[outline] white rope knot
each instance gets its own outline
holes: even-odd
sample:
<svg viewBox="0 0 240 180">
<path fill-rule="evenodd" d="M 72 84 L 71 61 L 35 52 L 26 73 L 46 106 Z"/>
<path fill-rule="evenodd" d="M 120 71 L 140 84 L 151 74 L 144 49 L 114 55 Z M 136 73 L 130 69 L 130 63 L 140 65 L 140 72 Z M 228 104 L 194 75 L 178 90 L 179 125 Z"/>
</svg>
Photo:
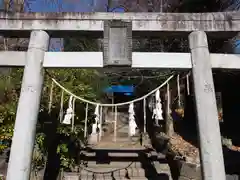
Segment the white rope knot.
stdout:
<svg viewBox="0 0 240 180">
<path fill-rule="evenodd" d="M 153 111 L 153 117 L 156 121 L 157 126 L 158 124 L 158 120 L 163 120 L 162 111 L 162 107 L 160 95 L 160 91 L 158 90 L 157 89 L 155 96 L 155 98 L 156 102 L 155 107 Z"/>
<path fill-rule="evenodd" d="M 132 102 L 129 106 L 129 111 L 128 109 L 129 115 L 129 135 L 130 137 L 136 135 L 136 130 L 137 126 L 135 120 L 135 118 L 134 105 Z"/>
<path fill-rule="evenodd" d="M 62 123 L 65 124 L 70 125 L 71 124 L 71 120 L 72 120 L 74 114 L 73 109 L 73 96 L 70 96 L 69 101 L 68 108 L 66 112 L 66 116 L 65 114 L 64 119 Z"/>
<path fill-rule="evenodd" d="M 94 112 L 95 116 L 95 121 L 96 127 L 100 130 L 101 129 L 100 118 L 100 109 L 99 104 L 97 104 L 95 110 L 95 114 Z"/>
<path fill-rule="evenodd" d="M 98 123 L 99 121 L 99 104 L 97 104 L 95 108 L 95 113 L 94 111 L 95 119 L 95 123 Z"/>
<path fill-rule="evenodd" d="M 99 119 L 99 105 L 97 104 L 95 108 L 95 112 L 94 113 L 95 117 L 95 121 L 92 126 L 92 134 L 96 134 L 97 132 L 97 127 Z"/>
<path fill-rule="evenodd" d="M 90 139 L 91 143 L 96 143 L 98 141 L 98 137 L 97 136 L 99 132 L 96 130 L 99 130 L 100 132 L 101 127 L 100 120 L 99 105 L 98 103 L 95 108 L 95 112 L 94 113 L 95 117 L 95 121 L 92 125 L 92 126 L 91 141 Z"/>
</svg>

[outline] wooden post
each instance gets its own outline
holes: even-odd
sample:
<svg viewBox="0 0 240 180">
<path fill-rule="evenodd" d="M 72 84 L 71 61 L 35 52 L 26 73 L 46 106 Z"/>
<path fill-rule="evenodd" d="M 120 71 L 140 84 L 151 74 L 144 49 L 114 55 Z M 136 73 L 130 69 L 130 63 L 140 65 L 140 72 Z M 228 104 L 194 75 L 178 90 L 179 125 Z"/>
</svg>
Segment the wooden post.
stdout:
<svg viewBox="0 0 240 180">
<path fill-rule="evenodd" d="M 28 50 L 26 58 L 26 63 L 23 78 L 20 98 L 19 100 L 16 118 L 13 138 L 12 141 L 11 151 L 7 174 L 7 180 L 29 180 L 30 176 L 31 168 L 32 155 L 35 139 L 35 133 L 39 110 L 43 80 L 43 71 L 42 66 L 45 52 L 48 48 L 49 42 L 49 37 L 47 33 L 43 31 L 33 31 L 31 34 Z"/>
<path fill-rule="evenodd" d="M 100 113 L 99 111 L 100 119 L 100 128 L 101 126 L 99 133 L 99 141 L 101 141 L 103 134 L 102 127 L 103 129 L 103 106 L 100 106 L 99 109 Z"/>
<path fill-rule="evenodd" d="M 117 115 L 118 117 L 117 110 L 117 106 L 115 106 L 115 110 L 114 119 L 114 142 L 118 141 L 117 140 Z"/>
<path fill-rule="evenodd" d="M 84 132 L 84 138 L 87 138 L 88 132 L 88 126 L 87 128 L 88 124 L 88 104 L 87 102 L 85 109 L 85 119 Z"/>
<path fill-rule="evenodd" d="M 215 92 L 213 80 L 212 73 L 211 65 L 206 33 L 202 31 L 198 31 L 196 32 L 192 32 L 189 36 L 189 42 L 191 53 L 192 69 L 193 75 L 196 106 L 198 122 L 198 126 L 200 141 L 200 147 L 202 167 L 202 176 L 204 180 L 226 180 L 224 165 L 221 138 L 217 109 L 215 96 Z"/>
<path fill-rule="evenodd" d="M 165 119 L 166 125 L 165 124 L 166 131 L 166 133 L 168 136 L 172 136 L 174 133 L 173 118 L 171 116 L 171 95 L 170 90 L 169 83 L 167 83 L 167 90 L 165 98 L 166 102 L 166 107 L 165 105 L 166 112 L 165 116 L 166 120 Z"/>
<path fill-rule="evenodd" d="M 143 104 L 143 109 L 144 123 L 144 132 L 143 130 L 144 134 L 145 136 L 147 132 L 146 128 L 147 124 L 146 119 L 147 121 L 146 112 L 146 100 L 144 97 Z"/>
<path fill-rule="evenodd" d="M 114 104 L 114 92 L 112 92 L 112 104 Z M 114 112 L 114 106 L 112 106 L 112 115 Z"/>
</svg>

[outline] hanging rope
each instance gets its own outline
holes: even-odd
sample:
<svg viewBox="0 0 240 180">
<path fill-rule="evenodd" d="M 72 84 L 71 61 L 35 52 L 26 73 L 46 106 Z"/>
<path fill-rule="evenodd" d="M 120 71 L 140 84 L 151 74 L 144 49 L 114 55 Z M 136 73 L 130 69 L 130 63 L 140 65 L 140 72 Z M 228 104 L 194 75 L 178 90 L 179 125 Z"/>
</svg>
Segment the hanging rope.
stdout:
<svg viewBox="0 0 240 180">
<path fill-rule="evenodd" d="M 95 112 L 94 113 L 95 117 L 95 121 L 92 126 L 92 132 L 91 137 L 92 135 L 92 140 L 95 142 L 99 140 L 99 132 L 101 128 L 101 126 L 99 122 L 99 104 L 97 104 L 95 108 Z"/>
<path fill-rule="evenodd" d="M 159 122 L 159 120 L 163 120 L 162 113 L 162 106 L 161 101 L 160 92 L 158 89 L 155 94 L 155 100 L 156 102 L 155 107 L 153 111 L 153 117 L 155 120 L 156 125 L 158 126 L 159 124 L 158 120 Z"/>
<path fill-rule="evenodd" d="M 95 109 L 95 114 L 94 112 L 95 116 L 95 122 L 97 126 L 97 132 L 99 135 L 100 128 L 101 130 L 100 119 L 100 112 L 99 111 L 100 107 L 98 103 Z"/>
<path fill-rule="evenodd" d="M 135 135 L 136 135 L 136 130 L 137 126 L 135 120 L 134 104 L 132 102 L 129 106 L 129 112 L 128 110 L 129 114 L 129 137 L 131 137 Z"/>
<path fill-rule="evenodd" d="M 64 119 L 62 123 L 65 124 L 69 125 L 70 123 L 71 125 L 71 121 L 73 116 L 73 103 L 72 105 L 73 101 L 73 96 L 70 96 L 69 101 L 68 108 L 64 117 Z"/>
<path fill-rule="evenodd" d="M 134 100 L 122 103 L 112 104 L 103 104 L 90 101 L 85 99 L 78 96 L 77 96 L 65 88 L 53 78 L 52 79 L 53 82 L 68 94 L 76 98 L 77 99 L 89 104 L 91 104 L 96 106 L 97 105 L 108 107 L 129 105 L 131 103 L 135 103 L 144 99 L 151 95 L 164 86 L 169 81 L 175 76 L 173 75 L 169 77 L 166 81 L 156 88 L 150 92 L 143 96 Z"/>
<path fill-rule="evenodd" d="M 74 115 L 75 107 L 75 100 L 77 99 L 86 102 L 85 117 L 84 137 L 86 138 L 87 136 L 87 128 L 88 112 L 88 108 L 89 104 L 96 105 L 95 114 L 95 122 L 92 126 L 92 134 L 95 134 L 101 138 L 102 134 L 102 109 L 104 106 L 107 107 L 113 107 L 115 108 L 115 112 L 114 137 L 114 141 L 116 141 L 117 137 L 117 110 L 118 106 L 129 105 L 133 106 L 133 103 L 143 100 L 144 123 L 144 131 L 146 134 L 146 98 L 154 93 L 155 93 L 156 102 L 154 111 L 153 115 L 156 120 L 161 120 L 163 119 L 162 114 L 162 107 L 159 88 L 160 89 L 161 88 L 169 82 L 174 76 L 172 74 L 166 81 L 156 88 L 150 92 L 143 96 L 134 100 L 122 103 L 112 104 L 104 104 L 93 102 L 77 96 L 72 93 L 61 85 L 53 78 L 52 79 L 52 84 L 50 94 L 49 111 L 51 111 L 50 108 L 51 110 L 52 93 L 54 84 L 61 88 L 62 89 L 61 100 L 60 111 L 59 115 L 60 119 L 60 122 L 62 122 L 65 124 L 71 124 L 72 121 L 72 130 L 74 130 L 74 123 L 75 119 Z M 63 109 L 64 97 L 64 93 L 66 93 L 70 95 L 69 104 L 66 114 L 63 121 Z M 134 127 L 136 123 L 135 124 L 134 115 L 134 107 L 131 113 L 128 114 L 132 117 L 128 118 L 131 120 L 129 126 L 130 126 Z M 178 77 L 178 92 L 180 92 L 179 79 L 179 74 Z M 130 135 L 134 134 L 135 132 L 132 127 L 132 129 Z"/>
<path fill-rule="evenodd" d="M 64 90 L 62 90 L 61 96 L 60 107 L 59 118 L 60 124 L 62 122 L 63 118 L 63 110 L 64 96 Z"/>
<path fill-rule="evenodd" d="M 85 109 L 85 120 L 84 133 L 84 138 L 88 137 L 87 136 L 87 128 L 88 114 L 88 104 L 87 102 Z"/>
</svg>

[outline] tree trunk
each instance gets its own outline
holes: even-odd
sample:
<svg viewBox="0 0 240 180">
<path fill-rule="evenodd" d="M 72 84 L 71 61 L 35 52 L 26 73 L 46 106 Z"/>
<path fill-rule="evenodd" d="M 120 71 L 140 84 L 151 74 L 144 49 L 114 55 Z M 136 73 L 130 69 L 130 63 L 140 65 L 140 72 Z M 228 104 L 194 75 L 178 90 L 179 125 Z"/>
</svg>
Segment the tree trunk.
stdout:
<svg viewBox="0 0 240 180">
<path fill-rule="evenodd" d="M 165 112 L 166 129 L 166 134 L 171 137 L 174 133 L 174 129 L 173 118 L 171 116 L 171 94 L 170 89 L 168 92 L 168 89 L 165 95 L 165 110 L 166 114 Z"/>
</svg>

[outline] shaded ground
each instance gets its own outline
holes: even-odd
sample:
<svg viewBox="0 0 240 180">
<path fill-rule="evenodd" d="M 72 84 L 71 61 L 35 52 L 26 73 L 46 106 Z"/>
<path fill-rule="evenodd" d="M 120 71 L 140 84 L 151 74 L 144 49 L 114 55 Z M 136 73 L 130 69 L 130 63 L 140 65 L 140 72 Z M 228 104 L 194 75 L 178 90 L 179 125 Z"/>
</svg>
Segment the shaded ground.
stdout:
<svg viewBox="0 0 240 180">
<path fill-rule="evenodd" d="M 186 100 L 185 113 L 185 117 L 183 120 L 174 122 L 175 128 L 175 132 L 181 137 L 178 139 L 182 138 L 182 141 L 188 142 L 190 144 L 189 147 L 181 147 L 184 149 L 188 149 L 188 151 L 184 153 L 183 154 L 187 156 L 193 156 L 199 154 L 199 147 L 197 129 L 196 124 L 195 111 L 193 101 L 194 101 L 192 96 L 188 96 Z M 233 146 L 229 146 L 227 147 L 224 143 L 223 150 L 226 174 L 235 174 L 240 175 L 240 151 L 238 151 L 239 144 L 237 143 L 236 139 L 239 139 L 239 133 L 235 132 L 233 127 L 235 123 L 220 123 L 221 131 L 222 135 L 223 135 L 236 141 L 234 142 L 233 140 Z M 229 115 L 228 117 L 225 113 L 225 122 L 229 120 Z M 233 117 L 232 112 L 230 118 Z M 235 118 L 237 117 L 235 113 Z"/>
<path fill-rule="evenodd" d="M 152 142 L 153 147 L 158 151 L 166 154 L 170 154 L 168 160 L 172 170 L 173 179 L 178 179 L 179 173 L 177 170 L 179 168 L 178 164 L 172 161 L 173 157 L 178 153 L 187 157 L 192 157 L 198 159 L 196 156 L 199 156 L 199 148 L 196 121 L 195 106 L 193 96 L 186 96 L 185 105 L 185 114 L 184 119 L 178 118 L 174 118 L 174 128 L 177 135 L 172 138 L 176 142 L 174 147 L 169 148 L 168 139 L 161 134 L 161 130 L 163 132 L 166 130 L 155 126 L 154 121 L 151 116 L 152 114 L 148 108 L 147 111 L 147 126 L 148 134 Z M 240 125 L 240 121 L 238 121 L 240 113 L 239 114 L 240 104 L 240 84 L 236 85 L 238 80 L 239 82 L 240 76 L 234 76 L 233 80 L 232 77 L 224 79 L 221 74 L 218 78 L 220 82 L 216 81 L 217 85 L 215 86 L 218 92 L 220 87 L 223 97 L 223 115 L 224 123 L 220 123 L 222 136 L 232 139 L 233 146 L 229 147 L 223 146 L 224 159 L 226 172 L 228 176 L 234 174 L 240 177 L 240 152 L 236 151 L 237 147 L 239 147 L 240 133 L 239 129 Z M 143 117 L 142 109 L 144 105 L 140 104 L 138 107 L 138 122 L 140 122 L 140 127 L 142 127 Z M 171 150 L 175 150 L 175 154 L 171 154 Z M 184 157 L 180 160 L 187 160 Z"/>
<path fill-rule="evenodd" d="M 0 178 L 2 174 L 3 175 L 5 176 L 7 173 L 7 160 L 6 162 L 7 156 L 7 150 L 3 152 L 0 156 Z"/>
</svg>

